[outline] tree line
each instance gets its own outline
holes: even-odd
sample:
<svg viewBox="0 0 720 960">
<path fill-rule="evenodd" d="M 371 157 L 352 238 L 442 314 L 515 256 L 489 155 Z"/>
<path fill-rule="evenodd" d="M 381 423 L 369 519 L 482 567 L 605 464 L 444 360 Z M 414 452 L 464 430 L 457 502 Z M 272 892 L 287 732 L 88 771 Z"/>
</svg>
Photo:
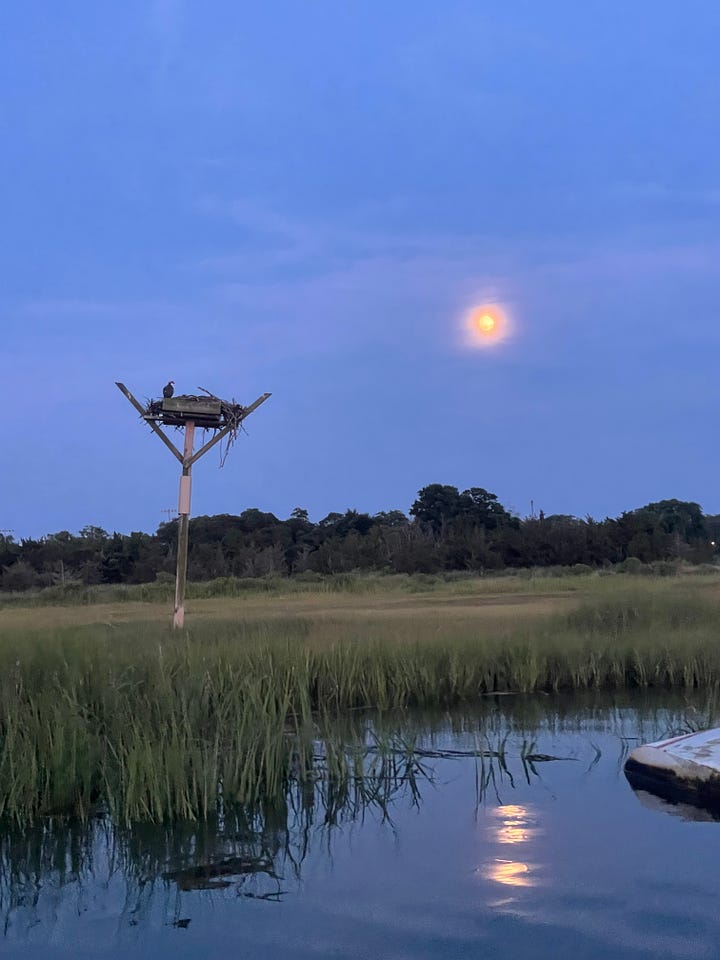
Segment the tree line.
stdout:
<svg viewBox="0 0 720 960">
<path fill-rule="evenodd" d="M 295 576 L 303 573 L 332 574 L 365 571 L 438 574 L 447 571 L 489 572 L 509 568 L 567 566 L 595 568 L 632 560 L 642 563 L 683 559 L 691 563 L 711 562 L 720 543 L 720 516 L 705 516 L 697 503 L 673 499 L 658 501 L 601 521 L 560 514 L 518 517 L 503 506 L 496 495 L 476 486 L 462 491 L 453 486 L 433 483 L 420 490 L 407 515 L 398 509 L 369 515 L 350 508 L 312 523 L 305 509 L 295 508 L 286 520 L 254 508 L 232 515 L 199 516 L 190 521 L 188 579 L 199 581 L 223 577 Z M 64 530 L 38 539 L 15 539 L 0 535 L 0 590 L 15 591 L 74 583 L 92 584 L 145 583 L 173 575 L 176 562 L 177 520 L 161 523 L 156 532 L 109 533 L 98 526 L 86 526 L 76 535 Z"/>
</svg>

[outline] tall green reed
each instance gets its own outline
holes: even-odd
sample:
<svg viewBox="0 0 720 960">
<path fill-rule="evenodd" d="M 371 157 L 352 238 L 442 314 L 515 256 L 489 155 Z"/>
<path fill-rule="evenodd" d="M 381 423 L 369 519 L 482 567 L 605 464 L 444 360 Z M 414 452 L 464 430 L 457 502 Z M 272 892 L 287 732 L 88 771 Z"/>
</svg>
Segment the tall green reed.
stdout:
<svg viewBox="0 0 720 960">
<path fill-rule="evenodd" d="M 119 824 L 133 820 L 207 819 L 221 803 L 248 803 L 281 792 L 289 781 L 314 782 L 318 752 L 332 759 L 333 777 L 343 768 L 350 777 L 355 762 L 332 731 L 332 718 L 354 709 L 391 710 L 472 702 L 489 693 L 639 688 L 716 689 L 720 680 L 720 618 L 712 601 L 691 592 L 634 592 L 585 604 L 563 617 L 521 624 L 511 636 L 488 633 L 470 620 L 442 626 L 419 617 L 399 628 L 393 619 L 343 622 L 326 618 L 198 623 L 180 635 L 156 624 L 92 627 L 0 636 L 0 815 L 24 822 L 44 814 L 87 815 L 104 808 Z"/>
</svg>

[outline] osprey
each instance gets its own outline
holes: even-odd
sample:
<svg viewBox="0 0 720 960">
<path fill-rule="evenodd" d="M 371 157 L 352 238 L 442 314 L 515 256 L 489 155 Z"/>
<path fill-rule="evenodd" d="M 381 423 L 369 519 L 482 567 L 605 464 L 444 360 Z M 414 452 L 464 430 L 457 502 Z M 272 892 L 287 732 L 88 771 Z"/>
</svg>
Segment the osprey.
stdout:
<svg viewBox="0 0 720 960">
<path fill-rule="evenodd" d="M 163 388 L 163 398 L 168 399 L 172 397 L 174 393 L 174 381 L 170 380 Z"/>
</svg>

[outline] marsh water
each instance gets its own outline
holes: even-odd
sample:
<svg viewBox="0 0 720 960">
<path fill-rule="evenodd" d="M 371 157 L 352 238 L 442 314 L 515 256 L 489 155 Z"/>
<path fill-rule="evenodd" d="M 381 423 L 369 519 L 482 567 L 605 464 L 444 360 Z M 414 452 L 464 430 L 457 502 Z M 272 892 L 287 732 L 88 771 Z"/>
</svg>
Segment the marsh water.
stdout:
<svg viewBox="0 0 720 960">
<path fill-rule="evenodd" d="M 720 956 L 720 912 L 717 905 L 720 823 L 703 813 L 634 793 L 623 775 L 623 761 L 633 745 L 710 720 L 705 701 L 667 696 L 614 698 L 496 697 L 469 711 L 377 717 L 361 715 L 339 723 L 339 735 L 363 744 L 363 763 L 341 781 L 328 775 L 322 744 L 318 744 L 316 778 L 249 808 L 224 807 L 206 824 L 118 827 L 99 815 L 85 827 L 49 820 L 28 831 L 5 825 L 0 842 L 0 956 L 31 958 L 279 958 L 470 958 L 493 955 L 528 958 L 705 958 Z"/>
</svg>

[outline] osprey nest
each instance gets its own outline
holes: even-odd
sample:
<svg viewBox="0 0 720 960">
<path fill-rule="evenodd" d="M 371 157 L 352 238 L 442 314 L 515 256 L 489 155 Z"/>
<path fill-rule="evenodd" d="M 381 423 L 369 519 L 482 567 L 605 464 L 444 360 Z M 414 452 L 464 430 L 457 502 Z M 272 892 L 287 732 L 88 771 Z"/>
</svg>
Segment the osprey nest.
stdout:
<svg viewBox="0 0 720 960">
<path fill-rule="evenodd" d="M 248 408 L 234 401 L 224 400 L 199 387 L 204 395 L 179 395 L 157 400 L 151 399 L 147 401 L 143 418 L 147 421 L 180 428 L 192 421 L 198 428 L 216 430 L 228 430 L 228 438 L 225 456 L 231 445 L 236 439 Z"/>
</svg>

